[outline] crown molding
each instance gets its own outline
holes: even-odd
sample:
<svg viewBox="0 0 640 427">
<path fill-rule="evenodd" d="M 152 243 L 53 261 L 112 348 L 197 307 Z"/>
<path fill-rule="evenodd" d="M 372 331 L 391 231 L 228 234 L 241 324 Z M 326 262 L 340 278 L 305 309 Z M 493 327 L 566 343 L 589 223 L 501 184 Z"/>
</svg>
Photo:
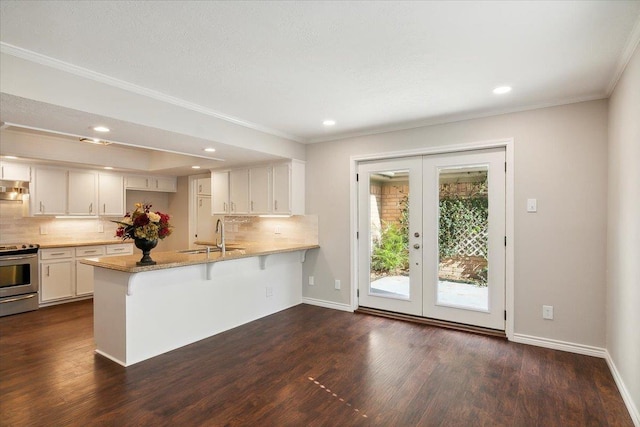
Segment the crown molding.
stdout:
<svg viewBox="0 0 640 427">
<path fill-rule="evenodd" d="M 635 25 L 628 38 L 624 48 L 622 51 L 613 76 L 607 87 L 607 97 L 610 97 L 624 71 L 640 42 L 640 15 L 639 15 Z"/>
<path fill-rule="evenodd" d="M 298 136 L 292 135 L 254 123 L 221 113 L 191 102 L 131 83 L 88 69 L 44 55 L 0 41 L 0 52 L 9 55 L 88 79 L 127 91 L 209 116 L 251 129 L 301 143 L 307 142 Z"/>
</svg>

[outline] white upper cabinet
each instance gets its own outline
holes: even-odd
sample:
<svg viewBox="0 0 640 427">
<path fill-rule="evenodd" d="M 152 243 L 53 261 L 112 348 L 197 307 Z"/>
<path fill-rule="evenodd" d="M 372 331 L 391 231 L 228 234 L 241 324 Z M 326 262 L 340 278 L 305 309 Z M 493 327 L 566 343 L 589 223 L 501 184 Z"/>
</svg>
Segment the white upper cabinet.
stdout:
<svg viewBox="0 0 640 427">
<path fill-rule="evenodd" d="M 285 214 L 291 213 L 291 166 L 288 162 L 287 164 L 274 165 L 273 170 L 273 199 L 272 210 L 274 214 L 286 213 Z"/>
<path fill-rule="evenodd" d="M 265 214 L 292 215 L 305 215 L 305 164 L 301 161 L 293 160 L 288 162 L 257 166 L 249 168 L 233 169 L 229 171 L 212 172 L 212 213 L 237 215 L 248 214 L 256 215 Z"/>
<path fill-rule="evenodd" d="M 230 214 L 249 214 L 249 169 L 234 169 L 229 172 Z"/>
<path fill-rule="evenodd" d="M 35 170 L 31 201 L 31 215 L 65 215 L 67 207 L 67 171 L 62 169 L 36 168 Z"/>
<path fill-rule="evenodd" d="M 96 173 L 92 171 L 68 171 L 68 206 L 67 213 L 70 215 L 98 215 L 98 177 Z"/>
<path fill-rule="evenodd" d="M 271 198 L 271 166 L 262 166 L 249 169 L 249 172 L 250 214 L 267 214 L 270 212 Z"/>
<path fill-rule="evenodd" d="M 304 162 L 294 160 L 290 162 L 279 164 L 273 166 L 273 193 L 272 214 L 304 215 L 305 211 L 305 166 Z"/>
<path fill-rule="evenodd" d="M 198 178 L 196 181 L 196 190 L 198 195 L 207 195 L 211 196 L 212 184 L 212 180 L 211 176 L 206 178 Z"/>
<path fill-rule="evenodd" d="M 223 171 L 221 172 L 212 172 L 211 176 L 212 196 L 211 200 L 212 206 L 212 214 L 230 214 L 229 191 L 229 171 Z"/>
<path fill-rule="evenodd" d="M 125 188 L 132 190 L 152 191 L 165 192 L 177 192 L 177 177 L 159 177 L 140 175 L 131 175 L 125 177 Z"/>
<path fill-rule="evenodd" d="M 98 192 L 98 203 L 99 215 L 110 216 L 121 216 L 125 214 L 124 199 L 124 184 L 122 175 L 99 173 L 98 178 L 99 189 Z"/>
<path fill-rule="evenodd" d="M 37 216 L 44 215 L 120 216 L 124 214 L 124 196 L 123 175 L 104 173 L 88 170 L 69 170 L 57 168 L 37 167 L 34 172 L 31 194 L 31 215 Z"/>
<path fill-rule="evenodd" d="M 3 161 L 0 164 L 0 179 L 14 181 L 24 181 L 28 182 L 31 181 L 31 168 L 27 165 L 20 164 L 16 163 L 7 163 Z"/>
</svg>

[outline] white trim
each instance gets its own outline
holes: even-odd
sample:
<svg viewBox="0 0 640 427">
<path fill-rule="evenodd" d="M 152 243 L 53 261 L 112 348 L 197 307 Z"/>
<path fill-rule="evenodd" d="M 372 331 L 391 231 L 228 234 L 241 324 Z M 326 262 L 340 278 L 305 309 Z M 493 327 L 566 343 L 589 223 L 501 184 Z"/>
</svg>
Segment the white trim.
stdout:
<svg viewBox="0 0 640 427">
<path fill-rule="evenodd" d="M 354 311 L 349 304 L 337 303 L 329 301 L 323 300 L 307 297 L 302 297 L 302 303 L 332 309 L 343 311 L 352 312 Z"/>
<path fill-rule="evenodd" d="M 568 352 L 590 356 L 601 358 L 606 358 L 606 349 L 604 348 L 597 347 L 574 343 L 558 340 L 515 333 L 510 341 L 517 343 L 530 345 Z"/>
<path fill-rule="evenodd" d="M 640 412 L 636 406 L 618 370 L 609 352 L 605 348 L 605 359 L 624 402 L 635 426 L 640 427 Z"/>
<path fill-rule="evenodd" d="M 131 83 L 85 68 L 44 55 L 0 41 L 0 52 L 9 55 L 68 73 L 127 91 L 209 116 L 255 130 L 301 143 L 306 142 L 299 137 L 221 113 L 198 104 L 191 102 Z"/>
<path fill-rule="evenodd" d="M 622 75 L 635 51 L 640 42 L 640 17 L 639 17 L 627 40 L 623 50 L 622 51 L 614 73 L 607 87 L 606 93 L 609 98 L 615 89 L 617 83 Z"/>
<path fill-rule="evenodd" d="M 356 174 L 359 161 L 376 160 L 434 154 L 440 154 L 465 151 L 504 147 L 507 165 L 506 182 L 506 199 L 505 232 L 507 237 L 505 283 L 505 308 L 507 312 L 507 319 L 505 323 L 505 334 L 510 341 L 513 337 L 515 312 L 515 294 L 514 290 L 515 276 L 514 264 L 515 256 L 515 230 L 514 221 L 515 209 L 514 198 L 515 194 L 514 173 L 514 138 L 506 138 L 502 139 L 488 140 L 467 143 L 430 147 L 408 150 L 368 154 L 350 156 L 350 233 L 352 237 L 349 242 L 350 246 L 351 284 L 356 284 L 351 286 L 351 311 L 355 311 L 358 307 L 357 291 L 358 275 L 358 247 L 356 236 L 358 229 L 358 211 Z"/>
<path fill-rule="evenodd" d="M 392 132 L 407 131 L 424 127 L 436 126 L 503 115 L 568 105 L 584 102 L 607 99 L 608 95 L 603 91 L 597 93 L 565 99 L 561 99 L 547 102 L 518 107 L 490 110 L 483 112 L 453 114 L 445 117 L 428 118 L 404 124 L 395 125 L 377 129 L 369 129 L 310 138 L 304 141 L 305 144 L 311 144 L 377 135 Z"/>
</svg>

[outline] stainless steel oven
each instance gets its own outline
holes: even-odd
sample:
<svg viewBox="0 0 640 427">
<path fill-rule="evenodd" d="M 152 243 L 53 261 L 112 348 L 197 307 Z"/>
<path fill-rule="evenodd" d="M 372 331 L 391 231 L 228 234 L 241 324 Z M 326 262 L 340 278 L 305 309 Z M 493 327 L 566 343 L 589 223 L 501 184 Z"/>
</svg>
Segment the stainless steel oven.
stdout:
<svg viewBox="0 0 640 427">
<path fill-rule="evenodd" d="M 37 252 L 40 246 L 32 244 L 21 244 L 17 245 L 0 245 L 0 316 L 4 316 L 38 309 L 39 302 L 38 300 L 39 280 Z"/>
</svg>

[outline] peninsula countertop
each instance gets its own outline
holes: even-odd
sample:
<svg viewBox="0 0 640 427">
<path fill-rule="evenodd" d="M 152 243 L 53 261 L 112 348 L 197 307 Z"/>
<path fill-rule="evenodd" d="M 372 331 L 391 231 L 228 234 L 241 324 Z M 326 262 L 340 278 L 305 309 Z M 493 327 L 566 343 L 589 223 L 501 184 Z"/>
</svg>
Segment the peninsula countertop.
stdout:
<svg viewBox="0 0 640 427">
<path fill-rule="evenodd" d="M 321 247 L 316 244 L 267 243 L 266 243 L 244 242 L 229 244 L 224 257 L 220 251 L 211 251 L 208 255 L 204 253 L 188 253 L 176 251 L 157 252 L 152 250 L 151 256 L 156 265 L 139 266 L 135 263 L 140 260 L 141 254 L 121 256 L 86 258 L 80 261 L 81 263 L 112 270 L 134 273 L 174 268 L 192 265 L 212 263 L 244 258 L 291 252 L 302 251 Z M 200 242 L 199 244 L 206 245 L 206 243 Z"/>
</svg>

